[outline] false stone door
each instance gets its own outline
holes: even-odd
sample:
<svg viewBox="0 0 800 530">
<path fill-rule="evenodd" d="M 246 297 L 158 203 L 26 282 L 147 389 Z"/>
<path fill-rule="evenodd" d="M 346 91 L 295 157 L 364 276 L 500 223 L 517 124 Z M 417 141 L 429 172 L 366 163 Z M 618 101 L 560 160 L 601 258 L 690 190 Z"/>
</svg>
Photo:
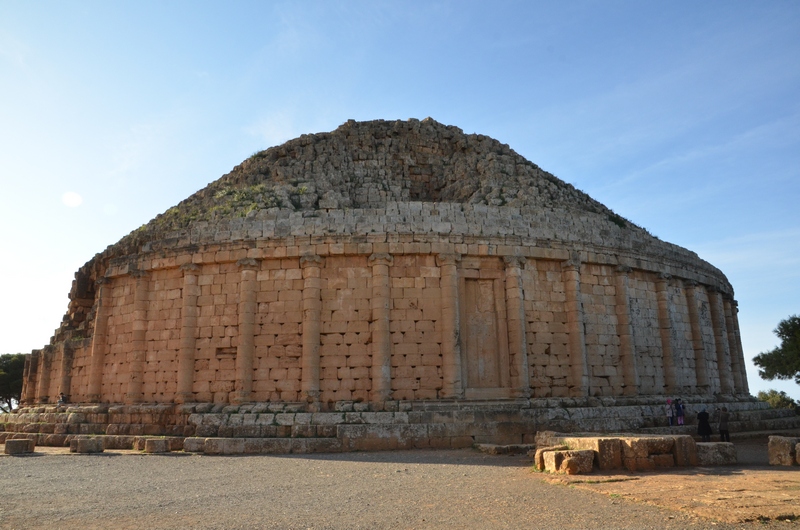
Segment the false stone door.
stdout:
<svg viewBox="0 0 800 530">
<path fill-rule="evenodd" d="M 463 380 L 465 384 L 465 395 L 467 399 L 491 399 L 511 397 L 504 279 L 499 278 L 464 278 L 461 285 L 461 323 Z"/>
</svg>

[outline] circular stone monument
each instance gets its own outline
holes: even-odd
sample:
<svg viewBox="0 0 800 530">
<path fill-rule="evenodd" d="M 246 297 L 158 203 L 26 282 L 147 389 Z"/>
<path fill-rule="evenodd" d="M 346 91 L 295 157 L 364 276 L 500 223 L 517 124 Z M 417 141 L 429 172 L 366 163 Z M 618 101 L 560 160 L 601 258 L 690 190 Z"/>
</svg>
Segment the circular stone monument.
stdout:
<svg viewBox="0 0 800 530">
<path fill-rule="evenodd" d="M 293 403 L 312 411 L 342 410 L 342 404 L 366 404 L 383 411 L 387 403 L 522 400 L 541 398 L 603 398 L 681 395 L 742 397 L 748 394 L 733 288 L 722 273 L 692 252 L 660 240 L 493 139 L 430 120 L 347 122 L 331 133 L 305 135 L 250 157 L 230 172 L 98 254 L 77 272 L 67 313 L 50 346 L 32 353 L 26 366 L 23 404 L 54 403 L 62 392 L 78 403 L 129 404 L 214 403 L 218 404 Z"/>
</svg>

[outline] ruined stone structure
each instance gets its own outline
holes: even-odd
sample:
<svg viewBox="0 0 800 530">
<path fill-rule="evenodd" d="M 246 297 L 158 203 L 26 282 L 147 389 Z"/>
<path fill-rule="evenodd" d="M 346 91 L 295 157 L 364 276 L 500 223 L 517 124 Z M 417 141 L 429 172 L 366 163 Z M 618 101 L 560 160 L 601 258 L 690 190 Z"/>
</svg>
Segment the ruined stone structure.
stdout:
<svg viewBox="0 0 800 530">
<path fill-rule="evenodd" d="M 595 398 L 626 401 L 680 395 L 706 401 L 747 401 L 749 397 L 733 290 L 723 273 L 691 252 L 656 238 L 494 140 L 429 120 L 348 122 L 332 132 L 305 136 L 256 154 L 229 173 L 97 255 L 77 272 L 66 317 L 49 346 L 31 354 L 26 364 L 23 405 L 52 404 L 63 391 L 73 403 L 127 405 L 211 404 L 248 407 L 255 402 L 290 406 L 294 412 L 359 411 L 401 411 L 402 404 L 491 403 L 514 403 L 515 410 L 536 409 L 538 399 L 567 398 L 586 406 Z"/>
</svg>

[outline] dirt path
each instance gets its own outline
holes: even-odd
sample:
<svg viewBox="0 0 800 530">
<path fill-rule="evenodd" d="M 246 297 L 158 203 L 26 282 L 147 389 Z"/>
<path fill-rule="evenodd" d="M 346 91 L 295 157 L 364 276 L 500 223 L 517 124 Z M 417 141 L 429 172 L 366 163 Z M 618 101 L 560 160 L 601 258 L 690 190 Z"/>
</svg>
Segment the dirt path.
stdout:
<svg viewBox="0 0 800 530">
<path fill-rule="evenodd" d="M 739 477 L 752 486 L 751 470 L 714 474 L 702 469 L 698 475 L 666 474 L 639 474 L 634 481 L 594 484 L 554 484 L 545 476 L 531 471 L 529 458 L 485 455 L 476 451 L 410 451 L 316 455 L 220 457 L 176 454 L 146 455 L 114 451 L 99 455 L 72 455 L 60 449 L 38 448 L 39 457 L 0 457 L 0 528 L 306 528 L 321 529 L 358 528 L 594 528 L 751 529 L 800 527 L 797 522 L 729 523 L 704 519 L 720 515 L 700 509 L 710 500 L 694 492 L 703 491 L 729 505 L 754 488 L 738 491 L 724 480 Z M 771 469 L 753 470 L 787 486 L 774 491 L 791 496 L 799 473 Z M 681 486 L 682 504 L 663 506 L 650 497 L 660 486 L 674 488 Z"/>
<path fill-rule="evenodd" d="M 555 483 L 570 485 L 581 489 L 602 493 L 613 498 L 630 500 L 675 510 L 729 523 L 770 520 L 800 521 L 800 468 L 769 466 L 767 456 L 767 438 L 742 440 L 736 444 L 739 463 L 734 466 L 679 468 L 669 472 L 657 473 L 595 473 L 586 476 L 558 477 L 543 475 L 543 479 Z"/>
</svg>

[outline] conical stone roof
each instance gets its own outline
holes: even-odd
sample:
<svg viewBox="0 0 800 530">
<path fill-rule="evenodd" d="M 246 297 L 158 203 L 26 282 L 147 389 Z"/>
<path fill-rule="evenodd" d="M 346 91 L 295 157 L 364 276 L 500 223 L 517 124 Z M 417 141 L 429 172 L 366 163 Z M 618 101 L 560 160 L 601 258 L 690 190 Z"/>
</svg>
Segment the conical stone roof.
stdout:
<svg viewBox="0 0 800 530">
<path fill-rule="evenodd" d="M 458 127 L 444 125 L 429 118 L 423 120 L 358 122 L 351 120 L 329 133 L 307 134 L 278 146 L 256 153 L 228 173 L 124 238 L 119 244 L 127 249 L 138 243 L 159 238 L 171 232 L 190 229 L 195 223 L 256 216 L 259 212 L 272 209 L 310 212 L 315 210 L 384 208 L 388 203 L 416 201 L 538 208 L 553 208 L 602 214 L 623 227 L 630 224 L 597 201 L 522 157 L 505 144 L 484 135 L 466 134 Z"/>
</svg>

